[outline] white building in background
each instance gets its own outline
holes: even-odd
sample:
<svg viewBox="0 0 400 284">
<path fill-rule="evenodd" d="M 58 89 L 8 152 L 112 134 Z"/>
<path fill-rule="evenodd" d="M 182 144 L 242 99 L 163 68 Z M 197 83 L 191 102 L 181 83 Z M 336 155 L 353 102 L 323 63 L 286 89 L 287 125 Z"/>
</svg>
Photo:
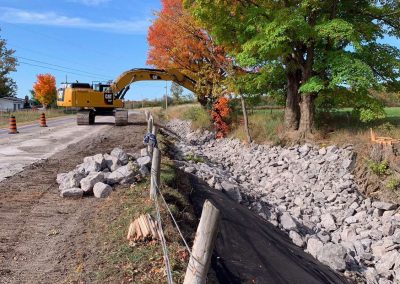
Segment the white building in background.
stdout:
<svg viewBox="0 0 400 284">
<path fill-rule="evenodd" d="M 0 111 L 17 111 L 23 109 L 24 105 L 24 100 L 19 98 L 11 97 L 2 97 L 4 98 L 0 98 Z"/>
</svg>

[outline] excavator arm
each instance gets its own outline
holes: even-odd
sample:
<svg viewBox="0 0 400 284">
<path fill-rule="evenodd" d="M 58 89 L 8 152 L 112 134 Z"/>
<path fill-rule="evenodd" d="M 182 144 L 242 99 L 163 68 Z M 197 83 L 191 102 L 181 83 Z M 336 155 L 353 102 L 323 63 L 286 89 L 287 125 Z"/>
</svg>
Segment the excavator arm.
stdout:
<svg viewBox="0 0 400 284">
<path fill-rule="evenodd" d="M 140 81 L 159 80 L 172 81 L 188 89 L 193 92 L 195 92 L 195 86 L 196 82 L 192 79 L 183 74 L 175 69 L 164 70 L 158 69 L 133 69 L 123 73 L 111 84 L 111 88 L 113 92 L 116 99 L 124 99 L 125 95 L 129 89 L 130 84 L 134 82 Z"/>
</svg>

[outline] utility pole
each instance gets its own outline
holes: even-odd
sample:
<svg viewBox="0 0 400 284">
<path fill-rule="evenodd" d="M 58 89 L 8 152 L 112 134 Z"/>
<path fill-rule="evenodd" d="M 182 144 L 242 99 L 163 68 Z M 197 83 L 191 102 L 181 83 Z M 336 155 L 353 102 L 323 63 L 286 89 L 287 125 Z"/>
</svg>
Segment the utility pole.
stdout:
<svg viewBox="0 0 400 284">
<path fill-rule="evenodd" d="M 165 87 L 166 91 L 165 98 L 165 108 L 167 111 L 168 105 L 168 81 L 166 81 L 166 86 Z"/>
</svg>

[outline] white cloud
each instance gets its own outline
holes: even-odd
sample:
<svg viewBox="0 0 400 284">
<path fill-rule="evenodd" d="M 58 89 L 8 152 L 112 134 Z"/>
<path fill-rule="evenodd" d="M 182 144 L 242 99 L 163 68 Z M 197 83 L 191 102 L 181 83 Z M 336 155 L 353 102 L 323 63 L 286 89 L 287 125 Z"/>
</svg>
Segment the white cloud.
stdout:
<svg viewBox="0 0 400 284">
<path fill-rule="evenodd" d="M 68 2 L 72 2 L 79 3 L 89 6 L 96 6 L 110 2 L 112 0 L 68 0 Z"/>
<path fill-rule="evenodd" d="M 55 26 L 73 28 L 88 29 L 99 30 L 116 33 L 137 34 L 146 34 L 151 21 L 147 19 L 143 20 L 119 20 L 104 22 L 97 22 L 85 18 L 64 16 L 53 12 L 36 12 L 24 10 L 5 7 L 0 7 L 0 21 L 10 23 L 23 24 L 38 25 Z M 93 2 L 97 0 L 89 0 Z"/>
</svg>

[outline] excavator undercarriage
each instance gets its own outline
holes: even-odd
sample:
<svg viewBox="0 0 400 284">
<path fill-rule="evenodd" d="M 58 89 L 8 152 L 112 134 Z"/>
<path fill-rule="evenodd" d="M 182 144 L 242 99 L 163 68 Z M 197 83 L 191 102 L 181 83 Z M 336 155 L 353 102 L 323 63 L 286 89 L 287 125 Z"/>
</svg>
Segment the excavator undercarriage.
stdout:
<svg viewBox="0 0 400 284">
<path fill-rule="evenodd" d="M 91 125 L 95 123 L 96 111 L 97 110 L 87 109 L 82 109 L 77 112 L 77 125 Z M 114 116 L 115 118 L 115 125 L 118 126 L 124 126 L 128 125 L 128 111 L 123 109 L 116 109 L 112 111 L 106 114 L 107 113 L 102 112 L 97 115 L 104 116 Z"/>
</svg>

